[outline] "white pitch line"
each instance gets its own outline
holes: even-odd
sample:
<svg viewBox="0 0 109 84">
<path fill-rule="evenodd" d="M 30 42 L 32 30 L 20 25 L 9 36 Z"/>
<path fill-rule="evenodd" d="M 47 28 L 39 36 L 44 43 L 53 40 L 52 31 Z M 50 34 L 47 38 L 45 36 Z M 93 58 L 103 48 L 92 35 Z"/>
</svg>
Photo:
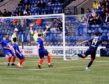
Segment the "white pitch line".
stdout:
<svg viewBox="0 0 109 84">
<path fill-rule="evenodd" d="M 28 69 L 24 67 L 25 68 L 7 68 L 9 67 L 5 68 L 1 68 L 4 69 L 6 69 L 15 70 L 13 69 L 17 70 L 21 70 L 34 71 L 38 71 L 47 70 L 51 70 L 52 68 L 52 70 L 56 69 L 54 70 L 59 69 L 63 69 L 61 70 L 66 69 L 74 68 L 85 67 L 83 66 L 71 66 L 67 67 L 61 67 L 49 68 L 36 69 L 35 68 L 33 69 L 29 69 L 28 67 Z M 95 66 L 103 66 L 103 64 L 101 65 L 92 65 Z"/>
</svg>

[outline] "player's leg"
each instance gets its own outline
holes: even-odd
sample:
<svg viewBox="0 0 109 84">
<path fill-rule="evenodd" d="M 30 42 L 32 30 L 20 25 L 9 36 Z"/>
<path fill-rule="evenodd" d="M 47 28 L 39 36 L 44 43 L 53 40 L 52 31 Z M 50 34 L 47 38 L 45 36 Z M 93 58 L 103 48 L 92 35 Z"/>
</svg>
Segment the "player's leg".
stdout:
<svg viewBox="0 0 109 84">
<path fill-rule="evenodd" d="M 10 51 L 10 52 L 12 56 L 12 64 L 10 65 L 15 66 L 16 56 L 14 53 L 15 52 Z"/>
<path fill-rule="evenodd" d="M 86 70 L 90 68 L 93 63 L 95 59 L 96 53 L 97 52 L 93 51 L 91 53 L 91 57 L 90 61 L 87 66 L 86 69 Z"/>
<path fill-rule="evenodd" d="M 8 54 L 8 66 L 10 66 L 11 58 L 12 60 L 12 55 L 10 54 Z"/>
<path fill-rule="evenodd" d="M 38 64 L 38 68 L 41 69 L 42 68 L 41 65 L 42 65 L 44 60 L 44 56 L 43 52 L 39 52 L 39 57 Z"/>
<path fill-rule="evenodd" d="M 81 58 L 86 58 L 90 53 L 90 49 L 89 49 L 83 54 L 79 54 L 77 55 Z"/>
<path fill-rule="evenodd" d="M 48 65 L 52 64 L 51 63 L 51 55 L 49 53 L 47 57 Z"/>
<path fill-rule="evenodd" d="M 47 56 L 48 67 L 53 67 L 52 63 L 51 65 L 51 60 L 52 60 L 51 56 L 47 50 L 44 50 L 44 55 Z"/>
<path fill-rule="evenodd" d="M 12 59 L 12 64 L 10 65 L 14 66 L 15 65 L 16 57 L 17 56 L 13 56 Z"/>
<path fill-rule="evenodd" d="M 18 67 L 22 68 L 23 66 L 24 60 L 25 62 L 25 58 L 22 54 L 21 56 L 18 54 L 15 55 L 20 59 L 18 63 L 17 64 Z"/>
<path fill-rule="evenodd" d="M 11 63 L 12 56 L 9 51 L 5 50 L 4 53 L 7 58 L 8 56 L 8 66 L 10 66 L 10 61 Z"/>
</svg>

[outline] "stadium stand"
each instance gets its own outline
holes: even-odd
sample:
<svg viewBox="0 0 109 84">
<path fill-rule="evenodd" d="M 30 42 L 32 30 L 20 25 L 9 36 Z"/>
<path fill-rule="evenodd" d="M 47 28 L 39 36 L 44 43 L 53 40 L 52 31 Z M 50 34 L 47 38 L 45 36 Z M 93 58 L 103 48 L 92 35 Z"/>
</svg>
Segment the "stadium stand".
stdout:
<svg viewBox="0 0 109 84">
<path fill-rule="evenodd" d="M 63 1 L 61 0 L 21 0 L 17 8 L 16 7 L 15 15 L 21 15 L 19 16 L 24 15 L 33 15 L 38 14 L 36 15 L 43 14 L 50 14 L 55 13 L 55 14 L 64 12 L 63 11 Z"/>
<path fill-rule="evenodd" d="M 11 16 L 13 12 L 14 10 L 15 12 L 16 7 L 17 7 L 20 0 L 2 0 L 4 1 L 0 2 L 0 16 Z"/>
<path fill-rule="evenodd" d="M 5 7 L 1 7 L 1 9 L 8 9 L 8 12 L 9 10 L 11 11 L 11 15 L 8 16 L 11 16 L 12 15 L 12 16 L 22 16 L 22 15 L 36 15 L 37 14 L 37 15 L 40 15 L 40 14 L 52 14 L 53 13 L 57 14 L 57 13 L 62 13 L 63 12 L 63 2 L 64 2 L 64 0 L 17 0 L 17 1 L 15 1 L 16 3 L 13 3 L 14 1 L 12 2 L 12 0 L 7 1 L 7 0 L 4 0 L 5 3 L 3 5 L 5 5 Z M 9 7 L 8 6 L 11 6 L 10 4 L 10 2 L 11 4 L 13 3 L 13 6 L 12 6 L 13 8 Z M 2 13 L 4 11 L 2 10 L 2 12 L 1 12 L 1 16 L 5 16 Z M 12 10 L 13 8 L 16 8 L 16 10 L 14 11 Z M 17 4 L 19 2 L 18 7 L 16 7 L 17 6 Z M 9 8 L 11 8 L 11 10 Z M 9 4 L 7 5 L 7 4 Z M 6 7 L 7 6 L 7 7 Z"/>
</svg>

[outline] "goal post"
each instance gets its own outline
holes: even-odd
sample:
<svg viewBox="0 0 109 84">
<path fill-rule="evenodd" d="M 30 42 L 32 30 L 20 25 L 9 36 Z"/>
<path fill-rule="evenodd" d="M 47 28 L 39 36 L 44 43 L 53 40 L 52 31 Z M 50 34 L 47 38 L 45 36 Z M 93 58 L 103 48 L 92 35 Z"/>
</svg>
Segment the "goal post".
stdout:
<svg viewBox="0 0 109 84">
<path fill-rule="evenodd" d="M 62 18 L 63 25 L 62 23 L 63 29 L 63 59 L 66 60 L 66 46 L 65 33 L 65 15 L 63 13 Z"/>
</svg>

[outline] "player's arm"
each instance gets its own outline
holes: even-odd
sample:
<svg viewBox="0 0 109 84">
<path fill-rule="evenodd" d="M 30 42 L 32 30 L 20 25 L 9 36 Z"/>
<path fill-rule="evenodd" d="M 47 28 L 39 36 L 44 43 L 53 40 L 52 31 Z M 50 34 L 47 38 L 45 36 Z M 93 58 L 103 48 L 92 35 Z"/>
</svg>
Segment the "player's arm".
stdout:
<svg viewBox="0 0 109 84">
<path fill-rule="evenodd" d="M 109 42 L 105 41 L 100 42 L 103 44 L 109 44 Z"/>
<path fill-rule="evenodd" d="M 13 50 L 11 48 L 7 47 L 3 47 L 4 49 Z"/>
<path fill-rule="evenodd" d="M 20 56 L 21 54 L 22 53 L 17 50 L 17 46 L 13 46 L 16 53 L 18 53 Z M 19 48 L 19 47 L 18 46 L 18 48 Z"/>
<path fill-rule="evenodd" d="M 33 36 L 34 34 L 34 33 L 32 29 L 33 29 L 32 26 L 33 28 L 33 24 L 30 24 L 30 32 Z"/>
<path fill-rule="evenodd" d="M 37 37 L 36 37 L 34 32 L 33 29 L 33 24 L 30 24 L 30 33 L 35 43 L 37 41 Z"/>
<path fill-rule="evenodd" d="M 40 48 L 40 44 L 39 43 L 37 47 L 38 47 L 39 50 Z"/>
<path fill-rule="evenodd" d="M 15 50 L 17 54 L 18 53 L 21 57 L 21 52 L 20 52 L 17 50 Z"/>
<path fill-rule="evenodd" d="M 37 46 L 39 50 L 40 48 L 40 42 L 41 41 L 37 40 Z"/>
<path fill-rule="evenodd" d="M 37 41 L 37 46 L 39 50 L 40 48 L 40 43 L 41 42 Z"/>
<path fill-rule="evenodd" d="M 33 37 L 34 33 L 32 29 L 30 27 L 30 32 Z"/>
<path fill-rule="evenodd" d="M 9 43 L 8 44 L 8 45 L 10 49 L 14 54 L 15 52 L 14 47 Z"/>
<path fill-rule="evenodd" d="M 89 40 L 86 40 L 78 43 L 77 44 L 81 45 L 87 42 L 89 42 Z"/>
<path fill-rule="evenodd" d="M 43 35 L 46 35 L 47 32 L 50 27 L 50 25 L 46 25 L 46 28 L 44 32 L 43 31 Z"/>
</svg>

